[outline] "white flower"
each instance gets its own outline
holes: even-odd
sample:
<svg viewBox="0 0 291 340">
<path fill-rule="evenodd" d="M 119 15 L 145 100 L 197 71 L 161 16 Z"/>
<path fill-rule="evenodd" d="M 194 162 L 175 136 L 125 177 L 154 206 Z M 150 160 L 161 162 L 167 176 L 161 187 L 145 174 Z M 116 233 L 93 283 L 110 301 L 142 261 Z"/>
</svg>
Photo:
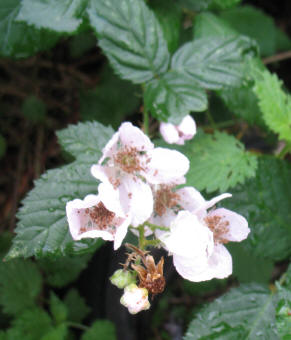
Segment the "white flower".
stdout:
<svg viewBox="0 0 291 340">
<path fill-rule="evenodd" d="M 127 122 L 122 124 L 118 130 L 104 148 L 102 157 L 97 164 L 91 167 L 91 171 L 92 175 L 101 181 L 109 183 L 119 192 L 120 200 L 124 210 L 131 213 L 133 226 L 138 226 L 147 220 L 151 215 L 153 208 L 153 200 L 151 188 L 148 183 L 165 183 L 176 180 L 182 182 L 185 174 L 189 168 L 189 162 L 187 158 L 177 151 L 160 148 L 154 148 L 153 144 L 147 136 L 139 129 Z"/>
<path fill-rule="evenodd" d="M 150 308 L 150 304 L 148 300 L 148 293 L 147 289 L 143 288 L 139 288 L 136 284 L 131 284 L 124 289 L 124 293 L 120 300 L 121 304 L 128 308 L 128 309 L 131 314 L 135 314 L 143 310 L 146 310 Z"/>
<path fill-rule="evenodd" d="M 206 211 L 219 201 L 232 195 L 230 194 L 223 194 L 216 197 L 209 201 L 205 201 L 198 191 L 192 189 L 192 198 L 189 202 L 189 207 L 199 220 L 202 223 L 212 232 L 214 241 L 214 247 L 212 252 L 208 258 L 206 265 L 201 265 L 201 262 L 195 257 L 183 256 L 176 256 L 174 259 L 174 264 L 180 275 L 189 280 L 197 282 L 217 278 L 221 279 L 229 276 L 232 272 L 232 259 L 230 254 L 223 244 L 233 241 L 239 242 L 247 238 L 250 231 L 246 219 L 242 216 L 225 208 L 213 209 L 208 212 Z"/>
<path fill-rule="evenodd" d="M 167 143 L 172 144 L 176 144 L 183 145 L 185 141 L 185 140 L 189 140 L 193 138 L 196 133 L 196 124 L 193 118 L 189 115 L 187 115 L 181 122 L 179 125 L 174 125 L 170 123 L 163 123 L 163 121 L 160 125 L 160 132 L 163 138 Z"/>
<path fill-rule="evenodd" d="M 99 194 L 95 195 L 91 194 L 86 196 L 83 200 L 77 199 L 67 202 L 66 209 L 67 218 L 71 235 L 74 240 L 79 240 L 85 238 L 96 238 L 100 237 L 105 240 L 114 241 L 114 249 L 118 249 L 126 235 L 130 221 L 130 216 L 126 216 L 123 211 L 119 201 L 119 197 L 116 191 L 111 186 L 101 183 L 98 188 Z"/>
</svg>

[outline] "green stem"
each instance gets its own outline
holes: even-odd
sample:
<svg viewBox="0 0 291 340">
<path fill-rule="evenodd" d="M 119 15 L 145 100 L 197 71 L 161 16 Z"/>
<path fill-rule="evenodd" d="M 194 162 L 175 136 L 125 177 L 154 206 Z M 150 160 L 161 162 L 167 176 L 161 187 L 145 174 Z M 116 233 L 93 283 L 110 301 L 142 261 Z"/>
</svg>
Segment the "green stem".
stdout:
<svg viewBox="0 0 291 340">
<path fill-rule="evenodd" d="M 170 231 L 170 228 L 156 225 L 148 222 L 145 222 L 144 225 L 150 227 L 151 230 L 153 231 L 157 229 L 163 230 L 166 231 Z"/>
<path fill-rule="evenodd" d="M 67 324 L 70 328 L 71 327 L 83 330 L 85 331 L 89 329 L 89 327 L 83 325 L 78 323 L 68 321 Z"/>
<path fill-rule="evenodd" d="M 207 109 L 206 112 L 206 114 L 212 128 L 214 129 L 218 128 L 216 126 L 216 124 L 211 114 L 209 109 Z"/>
<path fill-rule="evenodd" d="M 234 120 L 227 120 L 227 121 L 215 123 L 215 127 L 218 128 L 223 128 L 235 125 L 238 122 Z M 203 126 L 204 129 L 213 128 L 213 124 L 211 125 L 207 125 Z"/>
<path fill-rule="evenodd" d="M 143 130 L 146 135 L 149 135 L 149 114 L 145 107 L 143 109 Z"/>
<path fill-rule="evenodd" d="M 144 225 L 140 225 L 138 228 L 139 232 L 139 249 L 144 250 L 145 248 L 145 243 L 146 239 L 144 235 L 145 231 L 144 230 Z"/>
<path fill-rule="evenodd" d="M 150 246 L 156 246 L 160 244 L 161 242 L 160 240 L 156 239 L 148 240 L 146 239 L 144 243 L 145 245 L 145 247 Z"/>
</svg>

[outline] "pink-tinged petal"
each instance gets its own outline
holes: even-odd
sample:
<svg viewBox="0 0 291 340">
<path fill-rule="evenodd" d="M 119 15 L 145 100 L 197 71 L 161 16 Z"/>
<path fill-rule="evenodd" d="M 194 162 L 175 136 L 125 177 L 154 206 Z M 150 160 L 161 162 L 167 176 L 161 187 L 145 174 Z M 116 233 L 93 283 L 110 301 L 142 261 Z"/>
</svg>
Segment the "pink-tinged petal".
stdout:
<svg viewBox="0 0 291 340">
<path fill-rule="evenodd" d="M 193 258 L 194 257 L 209 257 L 213 250 L 214 243 L 213 242 L 213 235 L 211 231 L 198 220 L 197 216 L 196 216 L 188 211 L 180 211 L 176 217 L 171 224 L 170 231 L 163 234 L 159 237 L 166 249 L 171 253 L 176 254 L 180 256 Z"/>
<path fill-rule="evenodd" d="M 174 256 L 174 264 L 179 274 L 186 279 L 195 282 L 210 280 L 214 278 L 222 279 L 227 277 L 232 274 L 232 258 L 230 254 L 226 248 L 220 244 L 215 245 L 212 255 L 209 258 L 206 265 L 202 262 L 201 263 L 196 259 L 187 259 L 180 257 Z"/>
<path fill-rule="evenodd" d="M 134 126 L 129 122 L 124 122 L 120 127 L 118 131 L 119 132 L 119 136 L 120 142 L 124 145 L 131 147 L 137 148 L 139 150 L 143 150 L 145 151 L 150 150 L 154 148 L 154 145 L 146 135 L 138 128 Z"/>
<path fill-rule="evenodd" d="M 116 148 L 117 150 L 117 145 L 119 138 L 119 132 L 115 132 L 112 137 L 105 146 L 102 151 L 103 155 L 102 156 L 98 162 L 98 164 L 102 164 L 104 160 L 108 157 L 111 157 L 114 152 L 115 154 Z"/>
<path fill-rule="evenodd" d="M 118 216 L 121 217 L 125 217 L 125 214 L 123 210 L 120 202 L 119 191 L 118 189 L 114 189 L 113 186 L 107 183 L 100 183 L 98 187 L 98 191 L 100 199 L 104 205 L 107 209 L 113 212 Z"/>
<path fill-rule="evenodd" d="M 149 222 L 158 226 L 170 228 L 171 224 L 173 221 L 177 216 L 171 209 L 167 209 L 166 213 L 161 216 L 157 215 L 151 217 L 149 221 L 151 221 Z M 156 229 L 155 232 L 156 237 L 158 238 L 163 237 L 161 236 L 167 232 L 167 231 L 159 229 Z"/>
<path fill-rule="evenodd" d="M 114 250 L 116 250 L 121 246 L 122 242 L 124 239 L 126 235 L 128 230 L 128 226 L 129 226 L 131 221 L 131 217 L 129 215 L 120 226 L 116 229 L 116 233 L 114 239 Z"/>
<path fill-rule="evenodd" d="M 79 234 L 77 238 L 74 239 L 76 240 L 80 240 L 86 238 L 99 238 L 99 237 L 106 241 L 113 241 L 114 239 L 114 237 L 110 232 L 101 230 L 91 230 L 89 231 L 84 232 L 80 234 Z"/>
<path fill-rule="evenodd" d="M 172 183 L 179 179 L 185 175 L 189 169 L 189 162 L 188 158 L 181 153 L 177 151 L 164 148 L 156 148 L 147 154 L 150 158 L 150 162 L 148 164 L 148 171 L 144 175 L 150 184 L 163 184 Z"/>
<path fill-rule="evenodd" d="M 163 138 L 167 143 L 172 144 L 177 143 L 179 140 L 179 135 L 178 131 L 174 125 L 170 123 L 166 123 L 162 122 L 161 124 L 160 122 L 160 132 Z"/>
<path fill-rule="evenodd" d="M 178 126 L 178 131 L 179 131 L 181 135 L 181 139 L 183 139 L 183 143 L 184 145 L 184 140 L 189 140 L 193 138 L 196 133 L 197 129 L 196 128 L 196 124 L 193 118 L 189 115 L 187 115 L 181 122 Z"/>
<path fill-rule="evenodd" d="M 248 234 L 250 233 L 250 229 L 248 227 L 248 222 L 243 216 L 232 211 L 224 208 L 219 208 L 209 213 L 208 215 L 212 216 L 213 215 L 222 217 L 222 222 L 227 222 L 229 223 L 228 228 L 228 232 L 223 237 L 230 241 L 239 242 L 247 238 Z"/>
<path fill-rule="evenodd" d="M 119 187 L 120 197 L 124 212 L 129 212 L 132 218 L 131 225 L 135 227 L 139 225 L 144 223 L 151 215 L 153 211 L 153 196 L 152 191 L 149 185 L 145 183 L 141 180 L 137 178 L 133 179 L 129 176 L 123 178 L 121 185 Z"/>
<path fill-rule="evenodd" d="M 92 165 L 90 171 L 91 171 L 91 175 L 102 182 L 109 182 L 109 179 L 106 173 L 106 167 L 99 165 Z"/>
<path fill-rule="evenodd" d="M 200 218 L 204 218 L 207 214 L 207 209 L 211 208 L 213 206 L 220 201 L 226 198 L 228 198 L 232 196 L 233 195 L 229 193 L 225 193 L 215 197 L 208 201 L 205 201 L 205 203 L 196 209 L 194 212 Z"/>
<path fill-rule="evenodd" d="M 180 196 L 179 203 L 183 208 L 184 209 L 193 212 L 195 211 L 205 204 L 206 202 L 205 200 L 199 191 L 193 187 L 185 187 L 181 189 L 179 189 L 175 192 Z"/>
</svg>

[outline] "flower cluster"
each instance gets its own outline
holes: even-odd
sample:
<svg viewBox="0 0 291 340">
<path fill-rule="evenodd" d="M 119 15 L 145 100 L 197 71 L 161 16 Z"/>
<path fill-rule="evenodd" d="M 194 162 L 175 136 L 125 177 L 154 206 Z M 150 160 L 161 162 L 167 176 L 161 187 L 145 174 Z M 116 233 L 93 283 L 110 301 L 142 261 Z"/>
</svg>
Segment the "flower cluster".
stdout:
<svg viewBox="0 0 291 340">
<path fill-rule="evenodd" d="M 192 281 L 202 281 L 214 278 L 224 278 L 232 274 L 232 259 L 224 244 L 230 241 L 240 241 L 246 238 L 249 232 L 248 224 L 245 218 L 229 210 L 221 208 L 217 209 L 213 208 L 217 202 L 232 195 L 226 193 L 207 201 L 202 196 L 194 187 L 175 188 L 185 182 L 185 175 L 189 168 L 189 160 L 179 151 L 156 147 L 142 131 L 125 121 L 103 149 L 103 154 L 99 162 L 91 166 L 91 174 L 101 182 L 98 187 L 98 195 L 90 194 L 82 200 L 76 199 L 67 203 L 66 210 L 71 236 L 76 240 L 99 237 L 114 242 L 114 249 L 119 248 L 129 229 L 139 237 L 140 248 L 132 247 L 133 253 L 129 254 L 128 263 L 124 266 L 122 282 L 127 282 L 127 286 L 118 282 L 117 287 L 126 288 L 121 302 L 133 313 L 149 308 L 148 292 L 154 295 L 161 292 L 164 288 L 165 282 L 163 276 L 163 257 L 156 267 L 153 257 L 147 254 L 146 246 L 153 243 L 163 247 L 173 256 L 174 265 L 181 276 Z M 134 279 L 125 280 L 130 264 Z M 183 144 L 188 135 L 177 142 Z M 179 137 L 183 138 L 183 133 L 177 132 Z M 145 238 L 151 234 L 151 241 Z M 140 283 L 136 285 L 137 278 Z"/>
</svg>

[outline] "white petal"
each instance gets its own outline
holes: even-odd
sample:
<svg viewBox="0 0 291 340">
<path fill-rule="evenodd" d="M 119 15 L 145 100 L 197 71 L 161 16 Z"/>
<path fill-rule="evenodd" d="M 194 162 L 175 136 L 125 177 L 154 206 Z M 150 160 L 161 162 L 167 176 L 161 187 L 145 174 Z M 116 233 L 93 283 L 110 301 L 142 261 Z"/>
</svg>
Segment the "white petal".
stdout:
<svg viewBox="0 0 291 340">
<path fill-rule="evenodd" d="M 182 177 L 186 174 L 189 169 L 189 162 L 188 158 L 181 153 L 177 151 L 164 148 L 156 148 L 147 154 L 151 159 L 148 165 L 148 171 L 144 174 L 149 183 L 153 184 L 170 183 Z"/>
<path fill-rule="evenodd" d="M 193 187 L 185 187 L 181 189 L 179 189 L 175 192 L 180 196 L 179 203 L 183 208 L 183 209 L 188 210 L 192 212 L 196 210 L 200 207 L 204 205 L 206 201 L 205 200 L 199 191 Z"/>
<path fill-rule="evenodd" d="M 226 248 L 222 244 L 218 244 L 214 246 L 214 250 L 208 261 L 206 267 L 203 262 L 200 262 L 196 259 L 190 259 L 174 256 L 174 264 L 179 274 L 183 277 L 191 281 L 196 282 L 210 280 L 214 278 L 222 279 L 228 277 L 232 272 L 232 259 L 230 254 Z"/>
<path fill-rule="evenodd" d="M 248 234 L 249 234 L 250 230 L 248 227 L 248 222 L 243 216 L 232 211 L 224 208 L 219 208 L 208 214 L 211 216 L 212 215 L 220 216 L 224 219 L 222 220 L 229 222 L 228 229 L 229 227 L 229 229 L 228 233 L 223 236 L 228 240 L 231 241 L 239 242 L 247 238 Z"/>
<path fill-rule="evenodd" d="M 127 233 L 129 224 L 130 224 L 131 218 L 129 215 L 120 226 L 116 229 L 116 233 L 114 237 L 114 250 L 116 250 L 121 246 L 122 242 L 124 239 Z"/>
<path fill-rule="evenodd" d="M 89 230 L 91 231 L 84 232 L 78 235 L 78 237 L 74 239 L 76 240 L 80 240 L 86 238 L 99 238 L 99 237 L 103 239 L 104 240 L 108 241 L 112 241 L 114 240 L 114 236 L 110 233 L 108 231 L 102 230 Z"/>
<path fill-rule="evenodd" d="M 122 144 L 128 146 L 137 148 L 139 150 L 143 150 L 145 151 L 150 150 L 154 148 L 154 145 L 146 135 L 138 128 L 134 126 L 129 122 L 124 122 L 120 127 L 118 131 L 119 131 L 119 137 Z"/>
<path fill-rule="evenodd" d="M 200 222 L 196 216 L 188 211 L 180 211 L 177 216 L 173 221 L 170 228 L 170 232 L 167 232 L 160 236 L 161 241 L 162 241 L 168 251 L 174 254 L 181 256 L 193 258 L 194 257 L 208 257 L 211 253 L 213 249 L 213 235 L 211 231 Z"/>
<path fill-rule="evenodd" d="M 208 201 L 205 201 L 205 203 L 195 210 L 194 213 L 200 217 L 205 217 L 207 213 L 206 210 L 210 208 L 220 201 L 224 199 L 232 196 L 233 195 L 229 193 L 225 193 L 215 197 Z"/>
<path fill-rule="evenodd" d="M 182 135 L 183 140 L 189 140 L 193 138 L 196 133 L 196 124 L 193 118 L 189 115 L 187 115 L 178 126 L 178 129 Z"/>
<path fill-rule="evenodd" d="M 92 165 L 90 170 L 93 177 L 94 177 L 102 182 L 106 182 L 109 183 L 109 176 L 107 175 L 106 170 L 107 167 L 94 164 L 96 165 Z"/>
<path fill-rule="evenodd" d="M 102 164 L 105 158 L 109 157 L 115 152 L 119 138 L 119 132 L 115 132 L 112 137 L 105 146 L 102 151 L 104 153 L 98 162 L 98 164 Z"/>
<path fill-rule="evenodd" d="M 149 221 L 154 224 L 158 226 L 167 227 L 169 228 L 171 224 L 176 217 L 177 216 L 171 209 L 167 209 L 167 210 L 162 216 L 156 215 L 157 216 L 152 216 Z M 168 231 L 157 229 L 156 228 L 155 233 L 156 237 L 159 238 Z"/>
<path fill-rule="evenodd" d="M 174 125 L 170 123 L 166 123 L 162 122 L 161 124 L 160 122 L 160 132 L 163 138 L 167 143 L 172 144 L 177 143 L 179 140 L 179 134 L 177 129 Z"/>
<path fill-rule="evenodd" d="M 121 217 L 125 217 L 125 214 L 120 203 L 119 190 L 113 188 L 113 186 L 107 183 L 100 183 L 98 187 L 98 191 L 100 199 L 106 208 L 111 211 L 114 212 L 117 216 Z"/>
<path fill-rule="evenodd" d="M 137 178 L 133 179 L 129 176 L 124 177 L 119 187 L 120 194 L 120 198 L 123 205 L 123 209 L 127 212 L 129 212 L 132 218 L 131 222 L 132 226 L 137 226 L 145 222 L 151 215 L 153 211 L 153 195 L 150 186 L 141 180 Z"/>
</svg>

